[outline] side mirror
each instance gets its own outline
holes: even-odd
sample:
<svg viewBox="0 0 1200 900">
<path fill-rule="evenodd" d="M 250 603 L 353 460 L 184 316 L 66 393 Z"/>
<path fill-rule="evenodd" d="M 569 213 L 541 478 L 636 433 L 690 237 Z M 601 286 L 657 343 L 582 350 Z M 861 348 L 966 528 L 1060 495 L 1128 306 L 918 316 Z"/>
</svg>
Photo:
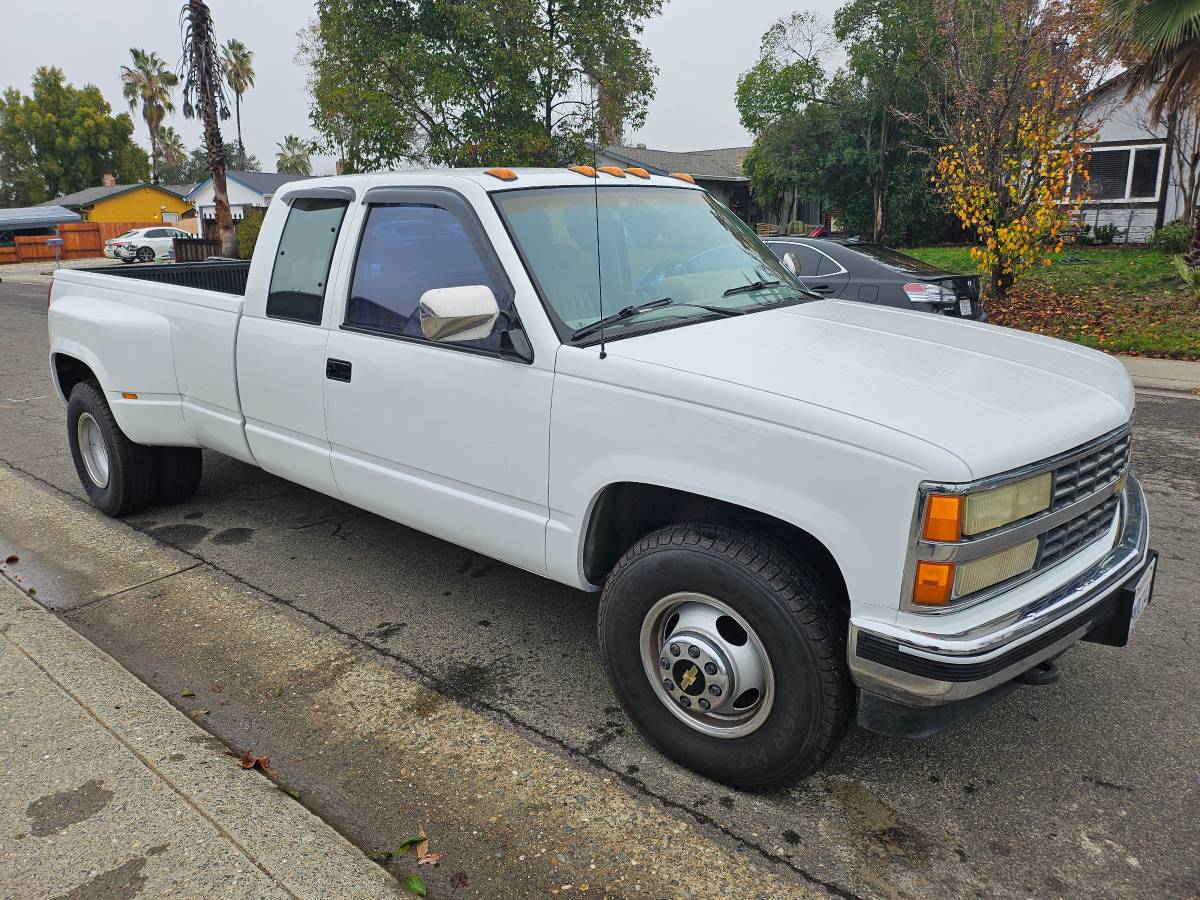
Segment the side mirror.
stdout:
<svg viewBox="0 0 1200 900">
<path fill-rule="evenodd" d="M 437 342 L 471 341 L 488 337 L 492 332 L 500 311 L 495 297 L 490 288 L 483 284 L 458 287 L 433 289 L 424 293 L 420 299 L 419 310 L 422 332 L 427 339 Z"/>
<path fill-rule="evenodd" d="M 784 253 L 782 261 L 784 266 L 794 275 L 800 276 L 800 265 L 795 254 L 791 252 Z"/>
</svg>

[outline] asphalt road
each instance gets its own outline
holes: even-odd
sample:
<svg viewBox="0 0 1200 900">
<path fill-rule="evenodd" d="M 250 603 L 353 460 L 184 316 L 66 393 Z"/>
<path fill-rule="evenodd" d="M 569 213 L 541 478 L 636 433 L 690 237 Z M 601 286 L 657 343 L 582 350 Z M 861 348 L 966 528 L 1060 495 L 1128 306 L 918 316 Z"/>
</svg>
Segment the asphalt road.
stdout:
<svg viewBox="0 0 1200 900">
<path fill-rule="evenodd" d="M 1197 599 L 1200 595 L 1200 402 L 1182 396 L 1140 395 L 1133 460 L 1151 503 L 1153 544 L 1162 553 L 1156 594 L 1126 651 L 1082 643 L 1062 658 L 1063 680 L 1052 687 L 1024 688 L 968 723 L 922 743 L 893 740 L 852 729 L 839 752 L 821 773 L 786 790 L 743 794 L 706 781 L 663 760 L 631 727 L 604 678 L 595 638 L 596 600 L 329 499 L 213 453 L 206 455 L 204 482 L 194 499 L 177 507 L 153 509 L 126 523 L 303 615 L 309 626 L 399 669 L 421 673 L 435 689 L 501 725 L 531 737 L 573 764 L 612 778 L 630 792 L 805 886 L 846 896 L 1040 896 L 1193 897 L 1200 894 L 1200 706 L 1197 702 Z M 0 463 L 37 481 L 47 492 L 83 497 L 67 450 L 63 411 L 47 378 L 45 288 L 3 284 L 0 293 Z M 361 808 L 375 787 L 346 781 L 322 813 L 362 842 Z M 170 659 L 148 652 L 123 657 L 136 673 L 153 684 Z M 89 635 L 104 646 L 104 632 Z"/>
</svg>

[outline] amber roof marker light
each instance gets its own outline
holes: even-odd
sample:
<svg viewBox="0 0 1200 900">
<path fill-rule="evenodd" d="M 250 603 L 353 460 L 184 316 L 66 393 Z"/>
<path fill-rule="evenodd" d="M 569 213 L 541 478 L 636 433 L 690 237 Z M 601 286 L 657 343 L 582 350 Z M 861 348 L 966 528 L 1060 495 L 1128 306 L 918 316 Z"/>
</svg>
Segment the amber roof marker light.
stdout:
<svg viewBox="0 0 1200 900">
<path fill-rule="evenodd" d="M 685 181 L 692 184 L 696 184 L 696 180 L 692 175 L 685 173 L 678 172 L 676 173 L 671 173 L 670 177 Z"/>
<path fill-rule="evenodd" d="M 648 179 L 652 176 L 649 171 L 643 168 L 637 167 L 630 167 L 623 170 L 627 173 L 643 179 Z"/>
<path fill-rule="evenodd" d="M 484 173 L 505 182 L 515 181 L 518 177 L 516 172 L 510 168 L 488 168 Z"/>
<path fill-rule="evenodd" d="M 573 165 L 568 167 L 569 170 L 590 178 L 597 178 L 597 171 L 594 167 L 583 165 Z"/>
<path fill-rule="evenodd" d="M 598 172 L 602 172 L 616 177 L 623 178 L 625 177 L 625 171 L 615 166 L 602 166 L 597 169 Z"/>
</svg>

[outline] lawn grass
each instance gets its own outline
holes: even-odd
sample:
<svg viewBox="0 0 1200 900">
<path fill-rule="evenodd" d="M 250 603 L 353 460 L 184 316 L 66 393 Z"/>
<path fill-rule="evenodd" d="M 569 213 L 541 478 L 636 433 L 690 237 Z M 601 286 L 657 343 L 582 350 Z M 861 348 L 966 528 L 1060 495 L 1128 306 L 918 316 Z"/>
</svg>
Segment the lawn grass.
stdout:
<svg viewBox="0 0 1200 900">
<path fill-rule="evenodd" d="M 1050 266 L 1039 266 L 1021 277 L 1004 306 L 988 306 L 989 317 L 994 323 L 1054 336 L 1112 352 L 1172 358 L 1200 358 L 1200 300 L 1182 287 L 1169 254 L 1146 248 L 1107 247 L 1103 248 L 1072 248 L 1052 256 Z M 976 273 L 978 269 L 965 246 L 915 248 L 904 251 L 950 271 Z"/>
</svg>

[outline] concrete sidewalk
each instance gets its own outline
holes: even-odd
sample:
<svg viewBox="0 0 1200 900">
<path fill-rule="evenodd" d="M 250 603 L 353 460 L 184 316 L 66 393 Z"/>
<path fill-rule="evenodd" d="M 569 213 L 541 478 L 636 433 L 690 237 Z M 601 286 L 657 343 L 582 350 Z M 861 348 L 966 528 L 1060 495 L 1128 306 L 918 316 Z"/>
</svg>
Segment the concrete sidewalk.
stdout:
<svg viewBox="0 0 1200 900">
<path fill-rule="evenodd" d="M 4 861 L 0 868 L 0 896 L 45 897 L 153 896 L 220 897 L 394 897 L 402 893 L 396 881 L 337 833 L 258 772 L 243 770 L 218 742 L 110 658 L 0 576 L 0 838 Z"/>
<path fill-rule="evenodd" d="M 1176 360 L 1123 356 L 1116 356 L 1126 369 L 1137 388 L 1170 391 L 1200 396 L 1200 361 Z"/>
</svg>

